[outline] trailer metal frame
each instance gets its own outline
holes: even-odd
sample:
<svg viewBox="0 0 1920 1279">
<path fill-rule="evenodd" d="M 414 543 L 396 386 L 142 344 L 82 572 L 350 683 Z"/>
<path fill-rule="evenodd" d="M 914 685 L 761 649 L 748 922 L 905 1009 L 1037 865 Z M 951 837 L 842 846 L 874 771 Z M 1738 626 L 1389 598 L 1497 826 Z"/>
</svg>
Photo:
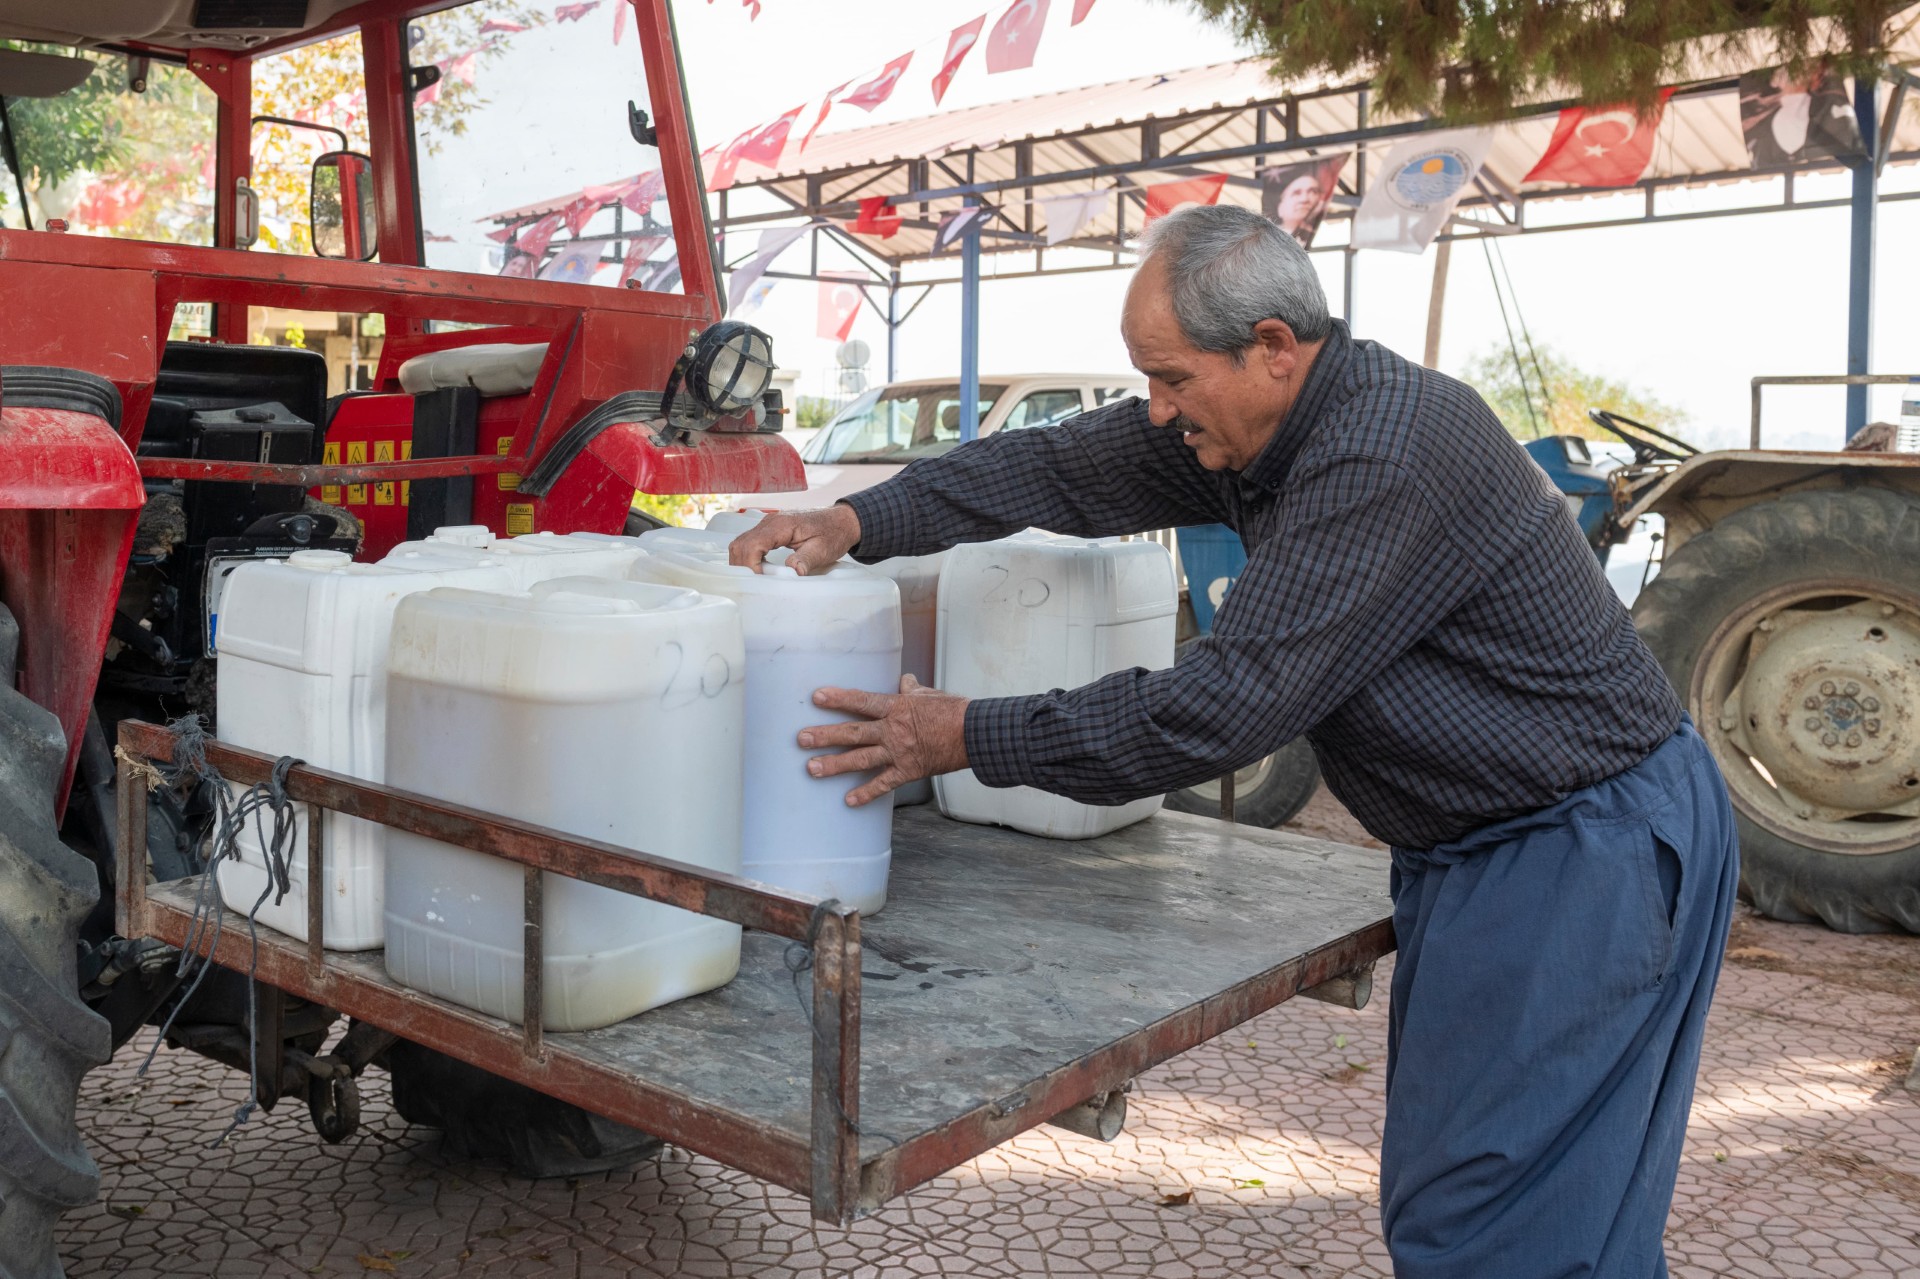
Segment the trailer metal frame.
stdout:
<svg viewBox="0 0 1920 1279">
<path fill-rule="evenodd" d="M 313 806 L 306 867 L 308 939 L 248 927 L 245 915 L 224 910 L 215 929 L 195 916 L 201 878 L 152 885 L 128 850 L 145 850 L 146 794 L 154 764 L 172 761 L 176 738 L 164 728 L 129 720 L 120 729 L 118 927 L 124 937 L 154 937 L 284 990 L 808 1196 L 816 1219 L 844 1224 L 1025 1130 L 1122 1089 L 1133 1076 L 1303 992 L 1352 1006 L 1364 1002 L 1368 970 L 1394 943 L 1379 855 L 1179 814 L 1164 814 L 1161 841 L 1135 835 L 1132 846 L 1064 845 L 906 809 L 895 830 L 953 840 L 929 866 L 959 850 L 1003 848 L 1006 866 L 1034 865 L 1033 853 L 1059 850 L 1058 890 L 1092 902 L 1111 897 L 1142 953 L 1176 973 L 1194 968 L 1193 955 L 1165 954 L 1154 924 L 1171 920 L 1188 940 L 1204 934 L 1207 905 L 1217 896 L 1245 922 L 1265 917 L 1270 884 L 1195 884 L 1201 855 L 1223 847 L 1252 867 L 1266 864 L 1276 843 L 1307 852 L 1298 868 L 1276 860 L 1274 874 L 1294 884 L 1272 907 L 1312 922 L 1317 942 L 1253 961 L 1245 976 L 1187 1002 L 1129 986 L 1119 1024 L 1088 1025 L 1069 1008 L 1062 1020 L 1079 1038 L 1068 1048 L 1037 1044 L 1031 1010 L 1000 1020 L 991 997 L 960 995 L 1001 1038 L 1019 1034 L 1026 1081 L 1004 1092 L 981 1063 L 989 1048 L 948 1052 L 953 1073 L 930 1090 L 912 1075 L 926 1059 L 926 1036 L 919 1036 L 905 1091 L 921 1111 L 916 1130 L 897 1137 L 860 1129 L 863 1054 L 887 1071 L 889 1043 L 862 1037 L 862 968 L 883 967 L 898 938 L 863 957 L 861 917 L 839 904 L 307 767 L 286 772 L 287 796 Z M 330 813 L 353 816 L 516 862 L 524 868 L 525 1024 L 518 1027 L 399 986 L 386 976 L 379 952 L 345 953 L 323 949 L 324 825 Z M 542 1026 L 542 871 L 563 875 L 746 926 L 742 974 L 731 987 L 666 1006 L 602 1031 L 551 1034 Z M 698 1030 L 750 1056 L 757 1023 L 794 1010 L 794 1001 L 770 1002 L 808 966 L 791 963 L 793 942 L 810 949 L 810 1072 L 805 1082 L 805 1120 L 789 1120 L 694 1095 L 684 1085 L 623 1069 L 613 1057 L 629 1039 L 651 1033 L 682 1056 L 698 1052 Z M 206 758 L 229 782 L 252 786 L 271 774 L 272 757 L 210 741 Z M 1019 912 L 1018 900 L 992 901 L 994 877 L 967 867 L 964 893 L 987 899 L 984 909 Z M 901 1010 L 934 1009 L 942 995 L 900 994 L 905 984 L 885 988 L 896 1030 Z M 714 1006 L 728 989 L 763 1000 L 750 1018 Z M 952 1014 L 948 1006 L 913 1024 L 940 1035 Z M 1055 974 L 1044 974 L 1050 1006 L 1062 1005 Z M 1095 990 L 1084 1003 L 1098 1012 L 1103 993 Z M 994 1096 L 966 1092 L 979 1079 Z M 1182 844 L 1179 859 L 1156 850 Z"/>
</svg>

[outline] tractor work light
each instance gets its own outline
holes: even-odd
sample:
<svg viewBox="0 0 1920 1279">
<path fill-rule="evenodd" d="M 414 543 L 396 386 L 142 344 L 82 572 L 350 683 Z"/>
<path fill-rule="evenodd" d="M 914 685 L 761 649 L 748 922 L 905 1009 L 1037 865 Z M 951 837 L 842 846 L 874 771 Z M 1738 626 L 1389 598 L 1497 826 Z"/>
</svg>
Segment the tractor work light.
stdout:
<svg viewBox="0 0 1920 1279">
<path fill-rule="evenodd" d="M 769 335 L 742 321 L 724 320 L 705 329 L 685 348 L 669 380 L 667 394 L 669 404 L 676 390 L 682 388 L 706 411 L 717 416 L 731 416 L 752 410 L 771 384 L 774 369 Z"/>
</svg>

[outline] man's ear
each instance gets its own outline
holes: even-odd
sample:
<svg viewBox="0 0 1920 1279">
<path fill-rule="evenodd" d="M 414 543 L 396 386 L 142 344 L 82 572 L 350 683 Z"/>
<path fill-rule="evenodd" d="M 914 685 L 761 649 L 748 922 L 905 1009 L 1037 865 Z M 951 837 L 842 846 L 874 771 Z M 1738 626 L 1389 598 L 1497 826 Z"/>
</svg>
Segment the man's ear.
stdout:
<svg viewBox="0 0 1920 1279">
<path fill-rule="evenodd" d="M 1266 319 L 1257 323 L 1253 329 L 1257 348 L 1253 357 L 1262 363 L 1276 380 L 1284 380 L 1292 375 L 1300 360 L 1300 344 L 1290 325 L 1280 319 Z"/>
</svg>

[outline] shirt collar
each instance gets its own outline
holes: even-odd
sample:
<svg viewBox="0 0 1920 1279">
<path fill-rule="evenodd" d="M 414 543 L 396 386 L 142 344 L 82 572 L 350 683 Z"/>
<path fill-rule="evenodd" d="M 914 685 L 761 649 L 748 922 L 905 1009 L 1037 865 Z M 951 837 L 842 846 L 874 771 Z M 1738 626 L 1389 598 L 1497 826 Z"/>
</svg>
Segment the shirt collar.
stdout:
<svg viewBox="0 0 1920 1279">
<path fill-rule="evenodd" d="M 1294 460 L 1323 412 L 1329 407 L 1343 382 L 1353 343 L 1344 320 L 1334 319 L 1327 339 L 1309 369 L 1302 389 L 1267 445 L 1238 477 L 1243 484 L 1274 492 L 1282 486 Z"/>
</svg>

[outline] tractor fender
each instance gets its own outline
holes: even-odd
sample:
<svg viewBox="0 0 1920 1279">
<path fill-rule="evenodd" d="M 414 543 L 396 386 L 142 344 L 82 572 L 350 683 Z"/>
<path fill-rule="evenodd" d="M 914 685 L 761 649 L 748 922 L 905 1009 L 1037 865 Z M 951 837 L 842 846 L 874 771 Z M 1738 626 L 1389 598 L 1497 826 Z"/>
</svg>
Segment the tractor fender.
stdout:
<svg viewBox="0 0 1920 1279">
<path fill-rule="evenodd" d="M 1643 514 L 1658 514 L 1665 520 L 1668 554 L 1740 509 L 1792 493 L 1874 487 L 1920 496 L 1920 454 L 1759 450 L 1730 450 L 1702 453 L 1687 460 L 1644 493 L 1618 518 L 1621 526 L 1629 529 Z"/>
</svg>

